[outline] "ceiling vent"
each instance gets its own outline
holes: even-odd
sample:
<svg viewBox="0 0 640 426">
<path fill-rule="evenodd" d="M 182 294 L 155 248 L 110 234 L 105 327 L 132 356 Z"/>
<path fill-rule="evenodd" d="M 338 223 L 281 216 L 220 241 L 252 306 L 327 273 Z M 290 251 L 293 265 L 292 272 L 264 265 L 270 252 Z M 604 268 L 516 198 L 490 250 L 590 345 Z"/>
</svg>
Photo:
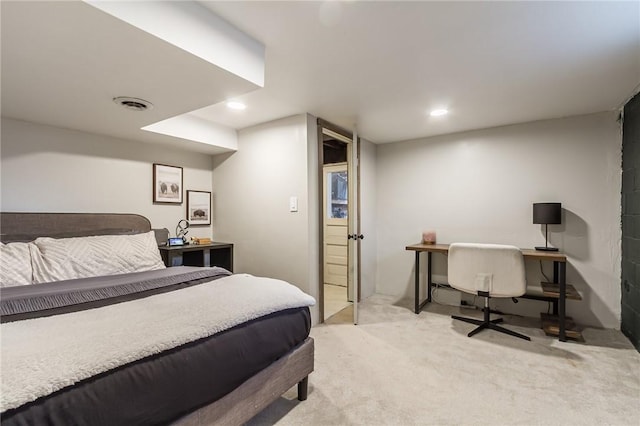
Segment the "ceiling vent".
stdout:
<svg viewBox="0 0 640 426">
<path fill-rule="evenodd" d="M 130 110 L 139 111 L 151 110 L 153 108 L 153 104 L 145 100 L 137 98 L 129 97 L 117 97 L 112 100 L 117 104 L 120 105 Z"/>
</svg>

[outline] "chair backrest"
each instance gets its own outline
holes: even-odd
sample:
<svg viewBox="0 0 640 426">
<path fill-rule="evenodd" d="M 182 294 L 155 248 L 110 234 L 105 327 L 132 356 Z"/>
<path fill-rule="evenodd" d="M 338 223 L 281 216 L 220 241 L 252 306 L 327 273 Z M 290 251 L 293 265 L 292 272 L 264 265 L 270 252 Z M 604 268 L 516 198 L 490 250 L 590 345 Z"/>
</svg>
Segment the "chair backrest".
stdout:
<svg viewBox="0 0 640 426">
<path fill-rule="evenodd" d="M 517 247 L 508 245 L 465 243 L 455 243 L 450 245 L 448 255 L 448 279 L 451 286 L 459 290 L 469 293 L 476 294 L 480 291 L 488 292 L 491 297 L 517 297 L 523 295 L 526 291 L 526 283 L 524 261 L 522 253 Z"/>
</svg>

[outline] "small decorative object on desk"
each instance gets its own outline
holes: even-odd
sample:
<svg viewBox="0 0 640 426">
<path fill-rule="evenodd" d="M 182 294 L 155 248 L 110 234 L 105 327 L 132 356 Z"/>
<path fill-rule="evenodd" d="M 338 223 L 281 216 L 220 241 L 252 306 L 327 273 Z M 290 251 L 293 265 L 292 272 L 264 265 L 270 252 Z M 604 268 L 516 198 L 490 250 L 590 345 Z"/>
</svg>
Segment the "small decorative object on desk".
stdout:
<svg viewBox="0 0 640 426">
<path fill-rule="evenodd" d="M 211 244 L 212 242 L 213 241 L 209 238 L 202 238 L 192 237 L 191 240 L 193 245 L 202 245 Z"/>
<path fill-rule="evenodd" d="M 436 232 L 432 230 L 427 230 L 429 231 L 424 231 L 422 234 L 422 243 L 425 244 L 435 244 L 436 242 Z"/>
</svg>

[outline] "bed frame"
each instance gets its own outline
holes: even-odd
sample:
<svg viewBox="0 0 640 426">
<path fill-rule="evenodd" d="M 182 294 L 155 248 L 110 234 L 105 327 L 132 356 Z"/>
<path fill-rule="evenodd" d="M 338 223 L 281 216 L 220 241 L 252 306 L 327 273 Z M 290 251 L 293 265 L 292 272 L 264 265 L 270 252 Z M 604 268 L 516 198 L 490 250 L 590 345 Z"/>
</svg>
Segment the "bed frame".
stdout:
<svg viewBox="0 0 640 426">
<path fill-rule="evenodd" d="M 309 336 L 304 342 L 281 358 L 246 381 L 236 389 L 220 399 L 178 419 L 172 424 L 182 426 L 209 425 L 239 425 L 245 423 L 269 405 L 297 383 L 298 400 L 305 401 L 308 393 L 308 375 L 314 370 L 314 341 Z M 4 243 L 20 241 L 31 241 L 38 237 L 45 236 L 58 238 L 97 235 L 115 235 L 148 232 L 152 229 L 148 219 L 143 216 L 132 214 L 76 213 L 36 213 L 2 212 L 0 216 L 0 240 Z"/>
<path fill-rule="evenodd" d="M 2 212 L 0 216 L 0 240 L 5 243 L 22 241 L 27 242 L 43 236 L 58 238 L 77 237 L 97 235 L 118 235 L 148 232 L 152 229 L 149 220 L 144 216 L 132 214 L 75 213 L 36 213 Z"/>
<path fill-rule="evenodd" d="M 269 405 L 297 383 L 298 400 L 303 401 L 307 399 L 308 376 L 314 369 L 314 340 L 309 337 L 303 343 L 283 357 L 249 379 L 233 391 L 217 401 L 202 408 L 180 419 L 172 424 L 177 426 L 232 425 L 240 425 L 245 423 Z"/>
</svg>

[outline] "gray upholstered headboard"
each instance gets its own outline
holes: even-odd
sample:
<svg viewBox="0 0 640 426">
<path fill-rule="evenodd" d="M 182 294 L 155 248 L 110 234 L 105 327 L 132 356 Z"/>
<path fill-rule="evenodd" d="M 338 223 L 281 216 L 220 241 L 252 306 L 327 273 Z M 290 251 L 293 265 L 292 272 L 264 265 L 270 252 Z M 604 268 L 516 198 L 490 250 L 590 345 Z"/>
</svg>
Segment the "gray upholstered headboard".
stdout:
<svg viewBox="0 0 640 426">
<path fill-rule="evenodd" d="M 1 212 L 0 217 L 0 240 L 4 243 L 21 241 L 25 242 L 34 240 L 38 237 L 46 236 L 56 238 L 79 237 L 84 236 L 133 234 L 151 231 L 151 223 L 146 217 L 135 214 L 89 213 L 35 213 Z"/>
</svg>

